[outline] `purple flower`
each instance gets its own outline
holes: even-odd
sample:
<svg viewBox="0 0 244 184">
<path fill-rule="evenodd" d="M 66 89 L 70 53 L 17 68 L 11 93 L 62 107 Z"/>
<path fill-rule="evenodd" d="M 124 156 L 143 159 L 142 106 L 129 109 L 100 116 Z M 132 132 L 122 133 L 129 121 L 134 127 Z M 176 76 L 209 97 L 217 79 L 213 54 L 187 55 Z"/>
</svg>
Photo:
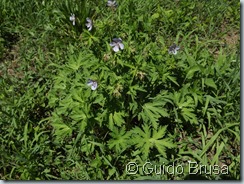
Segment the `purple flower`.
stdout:
<svg viewBox="0 0 244 184">
<path fill-rule="evenodd" d="M 117 2 L 115 1 L 108 0 L 107 5 L 107 6 L 112 7 L 117 7 Z"/>
<path fill-rule="evenodd" d="M 181 48 L 174 43 L 172 46 L 170 46 L 168 50 L 169 54 L 172 54 L 176 55 L 178 50 Z"/>
<path fill-rule="evenodd" d="M 98 83 L 94 80 L 88 79 L 87 85 L 91 87 L 91 90 L 96 90 L 98 86 Z"/>
<path fill-rule="evenodd" d="M 87 23 L 86 24 L 87 29 L 88 27 L 88 31 L 91 31 L 93 27 L 93 23 L 91 19 L 90 18 L 86 18 Z"/>
<path fill-rule="evenodd" d="M 112 42 L 110 44 L 111 47 L 113 48 L 114 52 L 118 52 L 119 50 L 123 50 L 124 48 L 124 44 L 122 43 L 122 39 L 120 38 L 114 38 Z"/>
<path fill-rule="evenodd" d="M 71 22 L 72 20 L 72 24 L 75 25 L 75 14 L 71 14 L 70 19 Z"/>
</svg>

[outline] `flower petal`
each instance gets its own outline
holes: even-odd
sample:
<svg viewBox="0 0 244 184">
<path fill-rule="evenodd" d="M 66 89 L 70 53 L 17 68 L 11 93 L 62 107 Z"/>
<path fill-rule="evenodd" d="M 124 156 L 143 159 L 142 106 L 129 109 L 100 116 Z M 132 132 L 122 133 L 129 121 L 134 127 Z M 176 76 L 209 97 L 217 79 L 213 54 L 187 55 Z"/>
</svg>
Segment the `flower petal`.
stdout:
<svg viewBox="0 0 244 184">
<path fill-rule="evenodd" d="M 72 13 L 70 17 L 70 21 L 76 20 L 75 19 L 75 15 L 73 14 Z"/>
<path fill-rule="evenodd" d="M 87 83 L 87 85 L 91 87 L 92 90 L 96 90 L 98 86 L 97 82 L 93 80 L 89 79 Z"/>
<path fill-rule="evenodd" d="M 117 5 L 116 1 L 114 1 L 108 0 L 107 5 L 107 6 L 112 7 L 116 7 Z"/>
<path fill-rule="evenodd" d="M 86 21 L 89 23 L 91 23 L 91 19 L 88 17 L 87 16 Z"/>
<path fill-rule="evenodd" d="M 119 43 L 117 42 L 122 42 L 122 39 L 120 38 L 113 38 L 113 42 Z"/>
<path fill-rule="evenodd" d="M 122 49 L 123 51 L 124 47 L 124 44 L 122 43 L 118 43 L 118 44 L 121 50 Z"/>
<path fill-rule="evenodd" d="M 88 86 L 91 86 L 92 85 L 94 81 L 90 79 L 89 79 L 87 83 Z"/>
<path fill-rule="evenodd" d="M 92 29 L 92 25 L 91 25 L 88 30 L 89 31 L 93 30 Z"/>
<path fill-rule="evenodd" d="M 91 89 L 94 90 L 96 90 L 98 86 L 97 82 L 95 80 L 91 86 Z"/>
<path fill-rule="evenodd" d="M 116 46 L 116 43 L 112 42 L 109 44 L 109 45 L 113 47 Z"/>
<path fill-rule="evenodd" d="M 92 24 L 88 23 L 85 24 L 89 31 L 91 31 L 92 27 Z"/>
<path fill-rule="evenodd" d="M 113 47 L 113 50 L 116 52 L 120 51 L 119 50 L 119 46 L 117 45 Z"/>
<path fill-rule="evenodd" d="M 174 43 L 172 46 L 170 46 L 168 50 L 169 54 L 172 54 L 176 55 L 178 50 L 181 48 Z"/>
</svg>

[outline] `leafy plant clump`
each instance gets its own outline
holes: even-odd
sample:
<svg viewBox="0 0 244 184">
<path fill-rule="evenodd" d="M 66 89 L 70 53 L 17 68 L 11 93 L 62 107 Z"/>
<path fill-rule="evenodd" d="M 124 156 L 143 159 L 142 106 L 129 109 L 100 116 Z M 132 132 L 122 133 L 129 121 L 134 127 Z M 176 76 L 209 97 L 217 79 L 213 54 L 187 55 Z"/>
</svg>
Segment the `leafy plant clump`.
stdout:
<svg viewBox="0 0 244 184">
<path fill-rule="evenodd" d="M 239 49 L 240 3 L 225 0 L 209 1 L 162 1 L 158 0 L 144 1 L 140 0 L 116 1 L 65 0 L 54 2 L 45 0 L 40 2 L 4 1 L 0 2 L 0 66 L 0 97 L 1 155 L 0 178 L 6 180 L 141 180 L 172 180 L 205 179 L 211 180 L 240 179 L 240 53 Z"/>
</svg>

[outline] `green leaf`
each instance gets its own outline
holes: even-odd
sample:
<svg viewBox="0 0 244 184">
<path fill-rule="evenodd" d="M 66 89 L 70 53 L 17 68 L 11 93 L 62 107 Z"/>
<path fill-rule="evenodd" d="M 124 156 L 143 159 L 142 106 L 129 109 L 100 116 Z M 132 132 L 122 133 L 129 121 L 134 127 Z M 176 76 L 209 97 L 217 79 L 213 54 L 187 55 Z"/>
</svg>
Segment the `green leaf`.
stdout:
<svg viewBox="0 0 244 184">
<path fill-rule="evenodd" d="M 125 113 L 123 112 L 114 112 L 114 114 L 110 113 L 109 118 L 109 126 L 110 130 L 113 130 L 115 124 L 116 125 L 120 127 L 125 123 L 125 122 L 123 118 L 125 117 Z"/>
<path fill-rule="evenodd" d="M 137 127 L 132 130 L 131 131 L 133 137 L 132 140 L 133 144 L 135 144 L 138 149 L 139 147 L 139 149 L 142 154 L 144 159 L 148 158 L 149 153 L 151 148 L 156 148 L 160 154 L 161 153 L 166 159 L 166 149 L 175 147 L 176 145 L 169 139 L 171 138 L 164 138 L 166 131 L 167 126 L 161 126 L 156 129 L 154 127 L 153 129 L 149 126 L 146 124 L 144 124 L 141 129 L 138 127 Z"/>
<path fill-rule="evenodd" d="M 24 129 L 24 133 L 23 137 L 24 143 L 25 148 L 27 148 L 28 132 L 28 121 L 25 125 Z"/>
<path fill-rule="evenodd" d="M 226 127 L 222 128 L 221 129 L 217 131 L 217 133 L 213 136 L 211 138 L 208 142 L 207 144 L 203 149 L 200 155 L 201 158 L 210 148 L 218 138 L 220 133 L 221 133 L 225 130 L 233 126 L 240 126 L 240 123 L 232 123 L 234 124 L 230 124 L 228 125 L 227 123 Z"/>
<path fill-rule="evenodd" d="M 211 78 L 207 78 L 206 80 L 205 78 L 205 83 L 206 85 L 215 89 L 217 89 L 217 87 L 213 79 Z"/>
<path fill-rule="evenodd" d="M 58 140 L 63 138 L 67 136 L 70 136 L 72 133 L 72 128 L 65 124 L 62 119 L 57 113 L 53 113 L 51 117 L 48 119 L 51 121 L 51 125 L 52 125 L 55 131 L 54 130 L 54 134 L 58 137 L 56 137 Z"/>
<path fill-rule="evenodd" d="M 194 75 L 194 73 L 200 71 L 200 67 L 198 65 L 194 65 L 196 66 L 191 67 L 187 73 L 186 78 L 187 79 L 191 79 Z"/>
<path fill-rule="evenodd" d="M 111 112 L 109 115 L 109 126 L 108 126 L 111 131 L 112 129 L 113 131 L 114 127 L 113 114 Z"/>
<path fill-rule="evenodd" d="M 218 163 L 220 159 L 220 156 L 222 151 L 225 146 L 228 139 L 229 138 L 224 138 L 226 139 L 222 142 L 221 143 L 219 146 L 217 143 L 217 151 L 213 158 L 211 162 L 211 165 L 219 164 Z"/>
<path fill-rule="evenodd" d="M 159 13 L 154 13 L 151 17 L 152 20 L 159 18 Z"/>
<path fill-rule="evenodd" d="M 134 128 L 132 131 L 134 135 L 135 138 L 133 138 L 133 143 L 137 146 L 135 147 L 139 148 L 140 153 L 142 153 L 143 157 L 143 158 L 147 158 L 149 154 L 150 144 L 150 139 L 151 133 L 150 129 L 148 125 L 143 125 L 143 130 L 138 127 Z"/>
<path fill-rule="evenodd" d="M 154 128 L 157 128 L 157 122 L 160 117 L 168 117 L 169 115 L 167 111 L 168 110 L 162 107 L 166 104 L 163 102 L 155 102 L 153 103 L 147 103 L 143 105 L 143 111 L 139 113 L 139 120 L 142 119 L 146 122 L 151 122 Z"/>
<path fill-rule="evenodd" d="M 160 154 L 165 158 L 167 158 L 166 151 L 167 148 L 174 148 L 175 146 L 172 141 L 173 140 L 168 139 L 170 138 L 164 138 L 166 139 L 154 140 L 154 145 Z"/>
<path fill-rule="evenodd" d="M 57 137 L 58 138 L 62 138 L 68 136 L 70 136 L 72 134 L 72 130 L 71 127 L 70 127 L 67 125 L 61 122 L 54 122 L 56 123 L 52 123 L 52 127 L 53 126 L 55 130 L 55 134 Z"/>
<path fill-rule="evenodd" d="M 114 127 L 113 132 L 110 132 L 110 136 L 113 137 L 108 141 L 108 145 L 110 149 L 115 148 L 115 150 L 117 153 L 121 153 L 122 152 L 129 146 L 130 146 L 129 140 L 130 138 L 130 134 L 131 136 L 130 132 L 126 132 L 125 128 L 124 126 L 120 128 Z"/>
<path fill-rule="evenodd" d="M 199 123 L 195 114 L 191 112 L 195 111 L 193 110 L 195 109 L 187 108 L 182 108 L 181 113 L 181 114 L 186 121 L 188 121 L 193 124 L 199 124 Z"/>
<path fill-rule="evenodd" d="M 176 77 L 168 76 L 166 77 L 172 82 L 178 86 L 179 86 L 178 81 L 177 83 Z"/>
<path fill-rule="evenodd" d="M 113 118 L 116 125 L 120 127 L 121 125 L 125 123 L 123 117 L 126 115 L 122 112 L 117 112 L 119 113 L 115 112 Z"/>
</svg>

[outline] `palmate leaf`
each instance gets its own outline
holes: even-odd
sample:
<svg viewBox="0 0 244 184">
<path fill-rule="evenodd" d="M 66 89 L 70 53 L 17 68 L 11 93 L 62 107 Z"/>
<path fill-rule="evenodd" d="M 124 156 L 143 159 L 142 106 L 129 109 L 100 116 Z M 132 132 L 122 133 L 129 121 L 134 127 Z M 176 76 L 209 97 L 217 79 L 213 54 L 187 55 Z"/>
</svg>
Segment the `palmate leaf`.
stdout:
<svg viewBox="0 0 244 184">
<path fill-rule="evenodd" d="M 181 114 L 185 120 L 190 122 L 192 124 L 197 124 L 199 123 L 196 116 L 193 112 L 194 112 L 194 109 L 190 108 L 182 108 L 181 110 Z"/>
<path fill-rule="evenodd" d="M 141 128 L 137 127 L 136 127 L 131 131 L 132 133 L 132 144 L 135 144 L 138 149 L 141 154 L 142 152 L 143 157 L 146 158 L 148 157 L 150 149 L 150 141 L 151 133 L 150 129 L 148 125 L 144 125 L 142 128 L 144 129 L 142 130 Z"/>
<path fill-rule="evenodd" d="M 72 129 L 67 125 L 61 122 L 58 123 L 57 121 L 56 123 L 52 123 L 53 128 L 54 126 L 55 131 L 55 135 L 57 135 L 57 137 L 63 138 L 63 137 L 71 135 L 72 131 Z"/>
<path fill-rule="evenodd" d="M 147 91 L 137 84 L 133 86 L 131 86 L 129 87 L 129 91 L 126 93 L 129 94 L 131 97 L 133 102 L 134 102 L 136 97 L 138 93 L 138 91 L 141 92 L 145 92 L 146 94 Z"/>
<path fill-rule="evenodd" d="M 166 133 L 167 126 L 159 126 L 158 129 L 153 129 L 149 126 L 146 124 L 144 124 L 142 128 L 142 129 L 138 127 L 134 128 L 131 132 L 132 132 L 132 141 L 135 146 L 139 149 L 145 159 L 149 157 L 148 156 L 150 152 L 150 148 L 155 148 L 159 151 L 158 152 L 162 154 L 162 156 L 166 157 L 166 149 L 175 147 L 175 144 L 168 138 L 164 138 L 164 137 Z"/>
<path fill-rule="evenodd" d="M 128 141 L 129 143 L 130 135 L 131 135 L 130 132 L 126 132 L 126 131 L 124 126 L 120 128 L 114 127 L 113 132 L 110 133 L 110 135 L 112 138 L 108 141 L 108 145 L 110 149 L 114 148 L 117 153 L 121 153 L 122 152 L 129 146 Z"/>
<path fill-rule="evenodd" d="M 73 130 L 72 127 L 71 127 L 64 123 L 62 118 L 56 113 L 54 112 L 50 118 L 48 118 L 51 122 L 51 124 L 53 127 L 55 131 L 54 130 L 54 135 L 56 135 L 56 139 L 59 140 L 63 139 L 63 138 L 71 135 Z"/>
<path fill-rule="evenodd" d="M 116 125 L 120 127 L 125 123 L 125 122 L 123 118 L 125 117 L 125 113 L 123 112 L 114 112 L 114 114 L 110 113 L 109 118 L 109 129 L 112 130 L 113 130 L 115 124 Z"/>
<path fill-rule="evenodd" d="M 144 104 L 142 108 L 143 108 L 143 111 L 139 113 L 139 120 L 141 119 L 145 122 L 151 122 L 154 128 L 157 128 L 157 122 L 160 117 L 168 117 L 169 115 L 167 111 L 168 110 L 162 107 L 165 105 L 165 102 L 163 102 L 157 101 L 159 102 L 148 103 Z"/>
</svg>

